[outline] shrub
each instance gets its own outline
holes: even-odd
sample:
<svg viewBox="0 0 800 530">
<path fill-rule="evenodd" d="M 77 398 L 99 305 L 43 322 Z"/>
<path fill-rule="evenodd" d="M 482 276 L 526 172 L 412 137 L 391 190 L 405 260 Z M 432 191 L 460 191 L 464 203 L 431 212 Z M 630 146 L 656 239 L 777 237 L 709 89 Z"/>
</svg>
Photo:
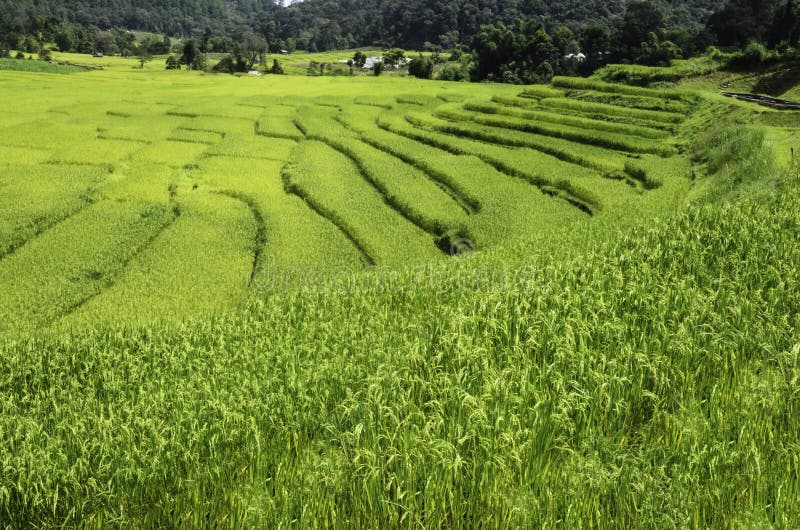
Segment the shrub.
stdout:
<svg viewBox="0 0 800 530">
<path fill-rule="evenodd" d="M 732 55 L 728 62 L 728 66 L 742 68 L 756 68 L 768 63 L 774 59 L 775 55 L 768 50 L 762 43 L 755 41 L 750 41 L 741 53 L 737 53 Z"/>
<path fill-rule="evenodd" d="M 383 60 L 387 66 L 393 67 L 397 67 L 404 61 L 405 57 L 405 50 L 398 48 L 395 48 L 384 51 L 383 56 Z"/>
<path fill-rule="evenodd" d="M 227 73 L 232 74 L 236 71 L 236 64 L 232 56 L 229 55 L 223 58 L 211 69 L 215 72 Z"/>
<path fill-rule="evenodd" d="M 166 60 L 166 69 L 169 70 L 180 70 L 181 67 L 179 59 L 175 56 L 174 55 L 170 55 Z"/>
<path fill-rule="evenodd" d="M 356 51 L 352 59 L 353 60 L 353 64 L 362 69 L 366 62 L 367 58 L 366 54 L 360 51 Z"/>
<path fill-rule="evenodd" d="M 469 74 L 465 70 L 463 66 L 459 64 L 447 64 L 439 71 L 437 79 L 445 81 L 467 81 L 469 78 Z"/>
<path fill-rule="evenodd" d="M 373 68 L 372 70 L 374 75 L 379 77 L 382 73 L 384 69 L 384 63 L 382 62 L 376 62 L 373 64 Z"/>
<path fill-rule="evenodd" d="M 433 69 L 433 61 L 425 57 L 421 56 L 410 61 L 408 72 L 413 76 L 421 79 L 429 79 L 432 77 Z"/>
<path fill-rule="evenodd" d="M 270 73 L 280 75 L 284 75 L 285 73 L 283 68 L 280 64 L 277 59 L 274 59 L 273 64 L 270 70 Z"/>
</svg>

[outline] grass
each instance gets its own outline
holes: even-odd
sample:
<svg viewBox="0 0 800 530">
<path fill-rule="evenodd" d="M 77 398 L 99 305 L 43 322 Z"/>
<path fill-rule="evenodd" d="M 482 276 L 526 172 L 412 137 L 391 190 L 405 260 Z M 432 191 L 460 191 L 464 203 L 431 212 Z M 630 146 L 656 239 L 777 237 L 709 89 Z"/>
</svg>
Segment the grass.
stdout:
<svg viewBox="0 0 800 530">
<path fill-rule="evenodd" d="M 107 58 L 100 69 L 62 77 L 33 72 L 5 71 L 0 91 L 0 324 L 0 528 L 582 528 L 791 527 L 799 518 L 800 353 L 797 215 L 800 179 L 786 154 L 773 158 L 772 146 L 788 147 L 794 121 L 694 93 L 557 78 L 555 87 L 520 88 L 493 84 L 453 84 L 396 77 L 253 77 L 166 71 L 155 61 L 138 70 L 131 59 Z M 682 149 L 668 158 L 634 151 L 645 144 L 650 151 Z"/>
</svg>

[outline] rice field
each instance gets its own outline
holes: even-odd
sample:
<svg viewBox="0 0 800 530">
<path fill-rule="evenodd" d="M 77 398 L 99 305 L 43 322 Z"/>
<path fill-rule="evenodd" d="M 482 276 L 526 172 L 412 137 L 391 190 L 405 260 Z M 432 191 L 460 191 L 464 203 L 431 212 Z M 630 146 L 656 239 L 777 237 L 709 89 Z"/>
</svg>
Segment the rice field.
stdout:
<svg viewBox="0 0 800 530">
<path fill-rule="evenodd" d="M 102 70 L 0 73 L 0 361 L 0 528 L 580 528 L 792 527 L 800 518 L 800 396 L 796 389 L 800 371 L 797 168 L 784 156 L 774 160 L 769 141 L 789 134 L 746 129 L 749 118 L 698 92 L 623 86 L 592 80 L 555 78 L 552 87 L 449 83 L 400 77 L 244 77 L 142 68 L 111 57 Z"/>
</svg>

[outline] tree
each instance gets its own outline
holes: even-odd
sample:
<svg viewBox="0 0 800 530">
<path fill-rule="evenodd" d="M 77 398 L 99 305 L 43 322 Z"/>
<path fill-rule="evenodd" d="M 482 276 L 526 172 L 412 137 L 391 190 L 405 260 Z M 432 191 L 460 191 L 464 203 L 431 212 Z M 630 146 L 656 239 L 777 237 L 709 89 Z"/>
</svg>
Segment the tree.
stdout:
<svg viewBox="0 0 800 530">
<path fill-rule="evenodd" d="M 191 70 L 205 70 L 207 64 L 205 54 L 198 52 L 194 57 L 190 65 L 189 65 Z"/>
<path fill-rule="evenodd" d="M 180 70 L 181 66 L 180 60 L 174 55 L 170 55 L 166 60 L 166 70 Z"/>
<path fill-rule="evenodd" d="M 415 77 L 423 79 L 431 79 L 434 65 L 431 59 L 420 55 L 420 56 L 411 61 L 408 69 L 409 73 Z"/>
<path fill-rule="evenodd" d="M 357 67 L 361 68 L 365 65 L 367 58 L 366 54 L 360 51 L 356 51 L 353 57 L 353 62 Z"/>
<path fill-rule="evenodd" d="M 295 38 L 290 37 L 286 39 L 286 49 L 289 54 L 293 53 L 296 51 L 297 47 L 297 42 Z"/>
<path fill-rule="evenodd" d="M 152 60 L 152 53 L 145 47 L 139 49 L 138 55 L 138 59 L 140 63 L 140 68 L 143 69 L 145 64 L 146 63 Z"/>
<path fill-rule="evenodd" d="M 642 53 L 637 59 L 637 63 L 653 66 L 670 66 L 672 60 L 681 57 L 682 51 L 672 42 L 667 40 L 661 41 L 655 33 L 651 32 L 646 41 L 641 43 Z"/>
<path fill-rule="evenodd" d="M 285 73 L 283 68 L 282 67 L 279 63 L 277 59 L 274 59 L 273 62 L 272 66 L 270 70 L 270 73 L 275 74 L 282 75 Z"/>
<path fill-rule="evenodd" d="M 244 37 L 240 46 L 240 50 L 248 70 L 252 69 L 255 64 L 264 64 L 268 47 L 267 41 L 260 35 L 253 32 L 249 32 Z"/>
<path fill-rule="evenodd" d="M 207 26 L 206 26 L 202 34 L 200 41 L 200 52 L 205 53 L 211 51 L 210 47 L 211 41 L 213 34 L 212 30 Z"/>
<path fill-rule="evenodd" d="M 582 72 L 587 74 L 604 65 L 611 50 L 611 32 L 609 28 L 602 24 L 591 24 L 585 28 L 582 36 L 580 45 L 583 52 L 586 57 L 581 67 Z"/>
<path fill-rule="evenodd" d="M 719 45 L 742 48 L 750 41 L 766 42 L 775 17 L 775 13 L 779 11 L 779 0 L 732 0 L 710 17 L 708 23 L 709 30 L 714 34 Z"/>
<path fill-rule="evenodd" d="M 186 65 L 188 69 L 192 69 L 192 66 L 200 52 L 197 44 L 194 39 L 189 39 L 184 42 L 182 49 L 182 54 L 180 59 L 180 63 Z"/>
<path fill-rule="evenodd" d="M 230 55 L 224 57 L 219 61 L 215 64 L 212 70 L 215 72 L 219 72 L 233 74 L 236 70 L 236 65 L 234 57 Z"/>
<path fill-rule="evenodd" d="M 396 67 L 402 62 L 405 57 L 405 50 L 398 48 L 393 48 L 383 52 L 383 61 L 387 67 Z"/>
<path fill-rule="evenodd" d="M 93 42 L 93 51 L 97 53 L 102 53 L 108 55 L 115 54 L 118 50 L 113 34 L 109 31 L 101 31 L 99 30 L 94 33 Z"/>
<path fill-rule="evenodd" d="M 631 59 L 637 57 L 640 53 L 642 43 L 646 41 L 650 33 L 659 33 L 664 24 L 664 15 L 657 5 L 649 0 L 641 2 L 630 4 L 624 16 L 619 35 L 620 51 L 624 58 Z"/>
<path fill-rule="evenodd" d="M 372 70 L 374 75 L 379 77 L 382 73 L 384 69 L 384 63 L 380 61 L 378 61 L 373 64 Z"/>
<path fill-rule="evenodd" d="M 56 33 L 54 40 L 58 48 L 62 52 L 69 52 L 74 50 L 74 45 L 75 37 L 73 29 L 71 25 L 63 24 Z"/>
<path fill-rule="evenodd" d="M 476 63 L 472 76 L 474 81 L 493 80 L 509 83 L 528 83 L 541 82 L 552 75 L 552 64 L 558 64 L 558 49 L 553 45 L 552 40 L 540 23 L 532 20 L 525 22 L 517 21 L 514 26 L 507 26 L 501 22 L 490 26 L 482 26 L 481 31 L 472 41 Z"/>
</svg>

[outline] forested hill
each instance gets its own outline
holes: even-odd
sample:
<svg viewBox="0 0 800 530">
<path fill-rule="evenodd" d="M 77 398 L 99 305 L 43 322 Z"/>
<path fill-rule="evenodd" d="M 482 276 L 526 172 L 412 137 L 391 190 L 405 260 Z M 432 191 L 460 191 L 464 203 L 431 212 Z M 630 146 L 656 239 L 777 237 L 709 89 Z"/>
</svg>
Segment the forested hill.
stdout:
<svg viewBox="0 0 800 530">
<path fill-rule="evenodd" d="M 236 38 L 251 29 L 261 33 L 271 42 L 293 38 L 299 48 L 320 50 L 370 45 L 398 46 L 417 49 L 427 42 L 448 47 L 460 42 L 467 42 L 482 25 L 538 17 L 551 29 L 563 24 L 574 30 L 589 23 L 611 24 L 623 14 L 629 0 L 307 0 L 284 6 L 274 0 L 0 0 L 1 31 L 29 30 L 63 21 L 106 29 L 114 27 L 152 31 L 177 36 L 207 33 Z M 658 0 L 671 27 L 692 28 L 704 25 L 711 12 L 722 4 L 724 0 Z"/>
</svg>

